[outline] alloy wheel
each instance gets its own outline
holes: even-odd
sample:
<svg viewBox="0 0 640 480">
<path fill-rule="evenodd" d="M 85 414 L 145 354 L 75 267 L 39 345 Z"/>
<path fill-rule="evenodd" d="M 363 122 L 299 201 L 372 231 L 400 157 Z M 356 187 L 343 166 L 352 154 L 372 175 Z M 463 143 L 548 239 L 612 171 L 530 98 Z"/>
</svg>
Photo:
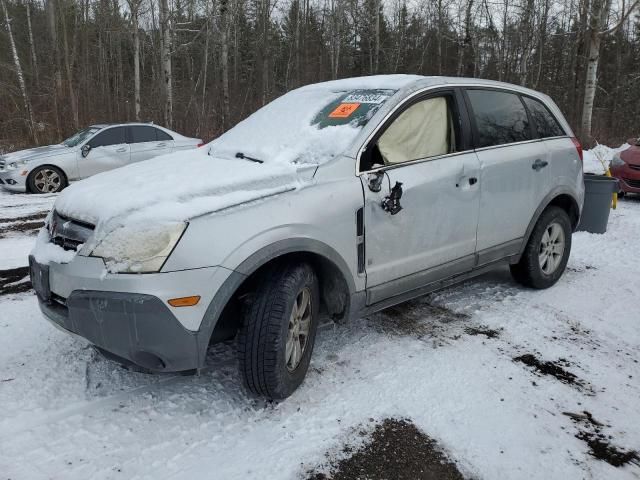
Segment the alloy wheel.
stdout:
<svg viewBox="0 0 640 480">
<path fill-rule="evenodd" d="M 295 299 L 292 311 L 289 319 L 285 358 L 287 368 L 291 373 L 297 368 L 301 361 L 307 346 L 312 317 L 312 307 L 311 294 L 309 288 L 304 287 L 298 294 Z"/>
<path fill-rule="evenodd" d="M 565 234 L 560 224 L 553 222 L 546 228 L 541 240 L 538 257 L 540 267 L 543 273 L 547 275 L 551 275 L 555 272 L 562 261 L 565 247 Z"/>
<path fill-rule="evenodd" d="M 34 180 L 34 184 L 37 190 L 42 193 L 50 193 L 57 192 L 60 188 L 62 179 L 57 171 L 50 169 L 42 169 L 36 173 Z"/>
</svg>

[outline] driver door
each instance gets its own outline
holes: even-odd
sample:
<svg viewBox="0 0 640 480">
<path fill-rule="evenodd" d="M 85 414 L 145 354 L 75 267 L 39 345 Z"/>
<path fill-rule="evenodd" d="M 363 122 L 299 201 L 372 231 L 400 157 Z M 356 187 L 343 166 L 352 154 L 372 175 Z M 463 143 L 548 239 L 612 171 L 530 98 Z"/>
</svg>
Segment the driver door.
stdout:
<svg viewBox="0 0 640 480">
<path fill-rule="evenodd" d="M 130 147 L 126 140 L 125 127 L 119 126 L 103 130 L 90 140 L 87 144 L 91 147 L 86 157 L 81 157 L 78 163 L 78 169 L 80 178 L 85 178 L 106 171 L 121 167 L 128 164 L 130 159 Z"/>
<path fill-rule="evenodd" d="M 360 168 L 369 169 L 360 175 L 365 195 L 365 249 L 368 305 L 414 290 L 435 281 L 468 271 L 474 267 L 479 203 L 479 161 L 474 151 L 469 148 L 462 137 L 462 120 L 456 93 L 452 91 L 444 91 L 408 101 L 373 138 L 361 157 Z M 400 193 L 401 197 L 397 200 L 400 210 L 394 208 L 393 197 Z"/>
</svg>

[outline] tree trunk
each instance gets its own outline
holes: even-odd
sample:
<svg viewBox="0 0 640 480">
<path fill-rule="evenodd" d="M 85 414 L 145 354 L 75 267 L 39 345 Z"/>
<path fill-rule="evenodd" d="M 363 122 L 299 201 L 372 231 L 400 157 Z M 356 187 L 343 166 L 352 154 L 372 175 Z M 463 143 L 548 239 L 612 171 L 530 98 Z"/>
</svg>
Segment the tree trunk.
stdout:
<svg viewBox="0 0 640 480">
<path fill-rule="evenodd" d="M 607 18 L 612 0 L 594 0 L 592 6 L 591 14 L 589 22 L 588 43 L 588 55 L 583 104 L 582 108 L 581 135 L 583 141 L 586 145 L 590 145 L 592 141 L 592 116 L 595 96 L 597 85 L 597 78 L 600 56 L 600 49 L 603 32 L 606 25 Z"/>
<path fill-rule="evenodd" d="M 25 113 L 27 117 L 27 125 L 33 140 L 37 145 L 38 142 L 37 133 L 32 111 L 31 103 L 27 94 L 26 86 L 22 70 L 11 27 L 11 22 L 6 5 L 4 0 L 1 0 L 4 13 L 7 30 L 18 81 L 23 99 L 25 109 Z"/>
<path fill-rule="evenodd" d="M 229 87 L 229 68 L 228 55 L 229 49 L 228 2 L 227 0 L 221 0 L 220 9 L 221 33 L 221 60 L 222 78 L 223 110 L 223 130 L 227 130 L 230 125 Z"/>
<path fill-rule="evenodd" d="M 134 55 L 134 112 L 136 121 L 140 122 L 141 118 L 140 113 L 141 109 L 140 86 L 140 41 L 138 16 L 139 2 L 135 1 L 130 3 L 131 14 Z"/>
<path fill-rule="evenodd" d="M 69 57 L 68 38 L 67 34 L 66 17 L 63 6 L 60 6 L 62 17 L 63 48 L 65 69 L 69 96 L 69 101 L 71 109 L 74 130 L 79 130 L 79 121 L 77 105 L 77 101 L 74 88 L 74 83 L 72 71 Z"/>
<path fill-rule="evenodd" d="M 59 50 L 57 36 L 56 5 L 54 0 L 48 0 L 46 5 L 51 42 L 53 50 L 53 96 L 52 94 L 56 128 L 58 139 L 62 134 L 60 121 L 59 100 L 62 82 L 62 80 L 59 63 Z"/>
<path fill-rule="evenodd" d="M 30 0 L 27 0 L 26 5 L 26 9 L 27 23 L 29 43 L 30 47 L 31 61 L 35 82 L 37 87 L 39 87 L 39 80 L 38 63 L 35 48 L 31 19 Z"/>
<path fill-rule="evenodd" d="M 161 53 L 163 73 L 163 81 L 165 96 L 164 118 L 166 127 L 171 129 L 173 126 L 173 102 L 172 73 L 171 48 L 171 34 L 169 16 L 168 0 L 160 0 L 160 17 L 161 39 Z"/>
</svg>

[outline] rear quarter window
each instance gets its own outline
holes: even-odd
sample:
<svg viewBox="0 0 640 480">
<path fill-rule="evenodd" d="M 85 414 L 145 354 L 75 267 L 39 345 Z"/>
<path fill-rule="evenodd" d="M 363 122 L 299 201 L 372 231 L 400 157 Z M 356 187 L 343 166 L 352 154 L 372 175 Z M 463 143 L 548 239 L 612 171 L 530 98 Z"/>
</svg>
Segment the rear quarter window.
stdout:
<svg viewBox="0 0 640 480">
<path fill-rule="evenodd" d="M 532 139 L 531 129 L 527 112 L 519 96 L 512 93 L 499 91 L 474 89 L 467 92 L 472 108 L 472 115 L 475 121 L 478 135 L 478 147 L 488 147 L 524 141 Z"/>
<path fill-rule="evenodd" d="M 535 127 L 537 134 L 539 138 L 547 138 L 551 137 L 564 136 L 565 133 L 555 117 L 543 103 L 530 97 L 523 97 L 523 100 L 528 109 Z"/>
</svg>

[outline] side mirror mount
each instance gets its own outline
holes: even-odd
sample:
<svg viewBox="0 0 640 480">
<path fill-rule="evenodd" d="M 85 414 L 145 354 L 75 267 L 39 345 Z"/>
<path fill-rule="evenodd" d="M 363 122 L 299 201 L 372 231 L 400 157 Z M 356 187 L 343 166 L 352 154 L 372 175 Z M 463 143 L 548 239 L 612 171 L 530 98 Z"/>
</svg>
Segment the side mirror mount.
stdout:
<svg viewBox="0 0 640 480">
<path fill-rule="evenodd" d="M 88 155 L 91 149 L 91 146 L 88 144 L 86 144 L 82 146 L 81 151 L 82 157 L 86 158 Z"/>
</svg>

